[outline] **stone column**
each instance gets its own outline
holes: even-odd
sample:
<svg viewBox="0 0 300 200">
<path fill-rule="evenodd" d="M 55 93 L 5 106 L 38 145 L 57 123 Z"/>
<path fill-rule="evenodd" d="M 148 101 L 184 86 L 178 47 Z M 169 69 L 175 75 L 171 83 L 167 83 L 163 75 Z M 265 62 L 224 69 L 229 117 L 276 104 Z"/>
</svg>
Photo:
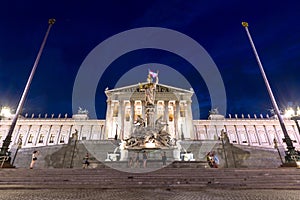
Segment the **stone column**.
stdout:
<svg viewBox="0 0 300 200">
<path fill-rule="evenodd" d="M 22 125 L 18 125 L 16 129 L 15 127 L 16 131 L 14 133 L 16 134 L 13 134 L 13 140 L 12 138 L 13 144 L 17 144 L 19 139 L 19 134 L 21 126 Z"/>
<path fill-rule="evenodd" d="M 40 125 L 38 130 L 37 135 L 34 142 L 33 141 L 34 146 L 36 146 L 38 142 L 40 136 L 40 132 L 42 127 L 42 125 Z"/>
<path fill-rule="evenodd" d="M 169 108 L 168 110 L 169 101 L 166 101 L 165 99 L 164 104 L 164 120 L 166 123 L 167 125 L 169 121 Z M 166 126 L 166 130 L 168 133 L 168 126 Z"/>
<path fill-rule="evenodd" d="M 278 144 L 282 144 L 283 142 L 281 137 L 276 128 L 276 125 L 273 125 L 274 133 L 274 138 L 275 136 L 278 142 Z"/>
<path fill-rule="evenodd" d="M 154 116 L 153 114 L 154 120 L 154 125 L 155 127 L 155 122 L 158 118 L 157 113 L 157 102 L 159 101 L 155 100 L 154 103 Z"/>
<path fill-rule="evenodd" d="M 120 100 L 119 105 L 119 114 L 118 119 L 120 119 L 119 123 L 121 123 L 117 125 L 120 127 L 118 127 L 120 132 L 118 138 L 120 139 L 124 139 L 124 125 L 125 111 L 124 100 Z"/>
<path fill-rule="evenodd" d="M 52 126 L 51 124 L 49 127 L 49 128 L 48 132 L 46 136 L 45 146 L 46 145 L 47 147 L 49 139 L 51 134 Z"/>
<path fill-rule="evenodd" d="M 100 125 L 100 140 L 105 140 L 105 131 L 104 133 L 105 129 L 104 125 Z M 104 131 L 103 132 L 103 130 L 104 130 Z"/>
<path fill-rule="evenodd" d="M 186 116 L 185 115 L 186 119 L 186 122 L 187 132 L 185 136 L 185 138 L 190 139 L 194 139 L 192 138 L 193 132 L 193 121 L 192 116 L 191 101 L 189 100 L 185 102 L 187 103 L 185 112 Z"/>
<path fill-rule="evenodd" d="M 102 139 L 108 139 L 108 136 L 112 129 L 112 104 L 111 100 L 107 100 L 107 110 L 106 114 L 105 127 L 104 138 Z"/>
<path fill-rule="evenodd" d="M 195 137 L 196 135 L 195 139 L 198 140 L 199 140 L 198 129 L 197 125 L 194 125 L 195 131 Z"/>
<path fill-rule="evenodd" d="M 256 136 L 258 140 L 259 145 L 263 144 L 261 142 L 261 140 L 257 131 L 257 129 L 256 125 L 254 125 L 255 133 Z"/>
<path fill-rule="evenodd" d="M 247 129 L 246 125 L 244 125 L 244 127 L 246 135 L 248 141 L 248 145 L 252 145 L 251 137 L 250 136 Z"/>
<path fill-rule="evenodd" d="M 72 126 L 71 124 L 69 130 L 67 134 L 68 142 L 70 140 L 72 133 L 73 124 Z"/>
<path fill-rule="evenodd" d="M 88 135 L 87 140 L 92 140 L 93 134 L 93 129 L 94 125 L 91 125 L 90 130 L 89 137 Z"/>
<path fill-rule="evenodd" d="M 265 134 L 269 143 L 269 145 L 272 145 L 273 144 L 273 140 L 271 139 L 270 138 L 267 131 L 266 125 L 263 125 L 265 132 Z"/>
<path fill-rule="evenodd" d="M 29 135 L 32 125 L 29 125 L 28 131 L 27 132 L 24 136 L 25 139 L 24 142 L 25 147 L 28 143 L 28 137 L 30 134 Z"/>
<path fill-rule="evenodd" d="M 141 101 L 142 105 L 142 116 L 141 117 L 145 120 L 146 120 L 145 111 L 145 101 L 143 100 Z"/>
<path fill-rule="evenodd" d="M 57 134 L 57 138 L 56 143 L 53 144 L 59 144 L 60 140 L 61 133 L 62 127 L 64 125 L 60 125 L 59 130 Z"/>
<path fill-rule="evenodd" d="M 135 109 L 134 111 L 135 107 L 135 102 L 136 101 L 132 100 L 130 102 L 130 108 L 131 106 L 130 113 L 131 116 L 130 121 L 130 134 L 133 133 L 134 121 Z"/>
<path fill-rule="evenodd" d="M 176 106 L 175 110 L 176 108 L 175 113 L 175 120 L 174 118 L 175 122 L 174 120 L 175 128 L 175 138 L 178 139 L 180 138 L 179 133 L 179 123 L 178 125 L 179 121 L 180 113 L 180 108 L 179 101 L 176 101 L 175 104 L 176 105 L 175 108 Z"/>
<path fill-rule="evenodd" d="M 237 144 L 242 144 L 240 140 L 240 137 L 237 130 L 237 126 L 235 125 L 234 124 L 235 131 L 237 142 Z"/>
<path fill-rule="evenodd" d="M 82 140 L 82 133 L 83 125 L 81 125 L 80 128 L 80 130 L 78 130 L 78 140 Z"/>
</svg>

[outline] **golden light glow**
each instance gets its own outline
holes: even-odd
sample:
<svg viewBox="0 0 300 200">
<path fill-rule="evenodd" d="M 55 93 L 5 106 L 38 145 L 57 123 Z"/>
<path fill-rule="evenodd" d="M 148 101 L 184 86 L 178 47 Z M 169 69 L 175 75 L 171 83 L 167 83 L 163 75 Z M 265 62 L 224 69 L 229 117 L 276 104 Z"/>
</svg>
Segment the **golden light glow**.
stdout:
<svg viewBox="0 0 300 200">
<path fill-rule="evenodd" d="M 242 22 L 242 26 L 244 27 L 248 27 L 248 23 L 246 22 Z"/>
<path fill-rule="evenodd" d="M 151 143 L 153 142 L 149 143 L 146 143 L 145 146 L 147 148 L 155 148 L 155 143 Z"/>
<path fill-rule="evenodd" d="M 298 106 L 296 111 L 296 115 L 299 116 L 300 116 L 300 107 Z"/>
<path fill-rule="evenodd" d="M 11 109 L 8 107 L 2 107 L 0 114 L 0 116 L 4 117 L 5 118 L 10 118 L 12 114 L 11 113 Z"/>
<path fill-rule="evenodd" d="M 294 116 L 295 116 L 295 112 L 293 108 L 290 107 L 286 109 L 284 113 L 284 117 L 286 118 L 290 118 Z"/>
</svg>

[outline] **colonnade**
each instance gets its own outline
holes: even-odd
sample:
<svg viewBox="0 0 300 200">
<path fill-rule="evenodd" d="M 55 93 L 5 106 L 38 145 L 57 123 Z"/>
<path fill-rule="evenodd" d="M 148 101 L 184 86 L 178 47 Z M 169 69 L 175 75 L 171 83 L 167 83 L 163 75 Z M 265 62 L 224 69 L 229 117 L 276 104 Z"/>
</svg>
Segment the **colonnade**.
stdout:
<svg viewBox="0 0 300 200">
<path fill-rule="evenodd" d="M 124 139 L 130 137 L 138 118 L 146 119 L 145 112 L 145 100 L 124 100 L 107 100 L 106 126 L 106 130 L 107 138 L 109 139 L 117 137 L 117 138 Z M 156 100 L 155 105 L 154 122 L 161 117 L 163 123 L 166 123 L 165 130 L 170 133 L 172 138 L 180 139 L 183 134 L 184 138 L 190 139 L 192 134 L 193 128 L 192 122 L 193 123 L 191 107 L 191 101 L 184 100 L 180 101 L 176 100 Z"/>
</svg>

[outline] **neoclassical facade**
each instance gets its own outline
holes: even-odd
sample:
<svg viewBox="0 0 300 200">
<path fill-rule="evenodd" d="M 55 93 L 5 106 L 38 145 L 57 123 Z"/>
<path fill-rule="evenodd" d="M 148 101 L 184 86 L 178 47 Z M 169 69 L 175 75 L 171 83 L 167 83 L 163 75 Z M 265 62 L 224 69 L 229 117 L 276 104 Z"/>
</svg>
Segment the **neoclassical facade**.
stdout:
<svg viewBox="0 0 300 200">
<path fill-rule="evenodd" d="M 105 129 L 106 136 L 108 139 L 113 138 L 117 135 L 118 138 L 123 139 L 129 138 L 133 130 L 136 121 L 139 116 L 144 119 L 146 118 L 145 113 L 146 108 L 145 103 L 145 92 L 140 89 L 140 84 L 139 84 L 129 86 L 105 91 L 107 98 L 107 107 Z M 183 137 L 187 139 L 191 139 L 193 134 L 193 124 L 191 104 L 191 98 L 193 94 L 193 90 L 186 90 L 161 84 L 157 84 L 156 87 L 154 105 L 155 105 L 154 114 L 154 121 L 160 118 L 169 126 L 166 126 L 167 131 L 171 136 L 173 138 L 179 139 Z"/>
<path fill-rule="evenodd" d="M 22 144 L 22 148 L 67 144 L 73 133 L 78 132 L 78 140 L 114 140 L 116 135 L 118 139 L 125 139 L 129 137 L 133 130 L 138 117 L 145 118 L 145 93 L 140 90 L 139 83 L 131 86 L 106 90 L 107 100 L 106 120 L 96 119 L 89 119 L 88 114 L 81 111 L 71 117 L 64 115 L 55 116 L 43 115 L 32 115 L 19 118 L 13 133 L 11 146 L 17 145 L 21 138 Z M 278 142 L 278 144 L 284 147 L 285 143 L 283 141 L 284 136 L 279 123 L 276 119 L 266 116 L 260 115 L 251 117 L 250 115 L 244 116 L 231 115 L 227 118 L 210 116 L 209 119 L 204 120 L 192 119 L 191 98 L 194 93 L 192 90 L 187 90 L 161 84 L 157 84 L 154 102 L 155 107 L 154 112 L 154 118 L 155 120 L 161 117 L 164 122 L 169 125 L 164 128 L 169 132 L 172 138 L 183 140 L 218 140 L 222 129 L 227 132 L 230 142 L 235 144 L 273 148 L 274 144 L 274 137 Z M 294 120 L 288 119 L 284 120 L 289 135 L 296 149 L 300 147 L 300 137 L 298 128 Z M 11 119 L 2 118 L 0 121 L 0 146 L 6 136 L 11 125 Z"/>
</svg>

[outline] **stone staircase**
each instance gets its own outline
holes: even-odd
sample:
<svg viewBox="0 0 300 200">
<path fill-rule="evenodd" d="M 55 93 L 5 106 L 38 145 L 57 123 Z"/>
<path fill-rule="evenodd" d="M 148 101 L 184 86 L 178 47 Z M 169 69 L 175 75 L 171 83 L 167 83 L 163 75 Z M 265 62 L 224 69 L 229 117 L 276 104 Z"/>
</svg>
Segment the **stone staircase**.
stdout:
<svg viewBox="0 0 300 200">
<path fill-rule="evenodd" d="M 147 173 L 147 169 L 135 169 L 131 172 L 118 171 L 110 168 L 86 169 L 27 169 L 23 168 L 9 169 L 0 169 L 0 189 L 59 189 L 68 188 L 82 189 L 86 188 L 103 189 L 146 189 L 185 190 L 199 190 L 207 188 L 228 189 L 273 189 L 300 190 L 300 169 L 294 168 L 281 168 L 251 169 L 239 168 L 233 169 L 189 168 L 174 168 L 168 167 Z"/>
<path fill-rule="evenodd" d="M 120 141 L 116 140 L 103 140 L 101 141 L 77 141 L 76 145 L 74 141 L 67 144 L 48 146 L 44 146 L 32 148 L 23 148 L 18 151 L 14 164 L 18 168 L 25 168 L 29 166 L 32 152 L 36 150 L 40 151 L 39 159 L 37 163 L 36 162 L 38 168 L 81 168 L 84 156 L 88 151 L 89 152 L 91 165 L 94 168 L 101 168 L 107 165 L 113 168 L 119 168 L 120 166 L 123 168 L 128 167 L 128 160 L 124 159 L 119 162 L 107 162 L 107 153 L 121 152 L 118 148 Z M 275 168 L 280 166 L 281 162 L 278 153 L 275 149 L 249 146 L 243 145 L 236 145 L 228 144 L 222 145 L 221 141 L 181 141 L 181 145 L 187 152 L 191 152 L 198 163 L 198 167 L 200 167 L 200 163 L 205 161 L 206 152 L 213 151 L 218 155 L 220 162 L 220 167 L 237 168 Z M 153 168 L 155 170 L 161 168 L 161 151 L 149 152 L 149 168 Z M 161 150 L 166 152 L 168 162 L 174 161 L 173 150 Z M 128 152 L 127 158 L 131 157 Z"/>
</svg>

